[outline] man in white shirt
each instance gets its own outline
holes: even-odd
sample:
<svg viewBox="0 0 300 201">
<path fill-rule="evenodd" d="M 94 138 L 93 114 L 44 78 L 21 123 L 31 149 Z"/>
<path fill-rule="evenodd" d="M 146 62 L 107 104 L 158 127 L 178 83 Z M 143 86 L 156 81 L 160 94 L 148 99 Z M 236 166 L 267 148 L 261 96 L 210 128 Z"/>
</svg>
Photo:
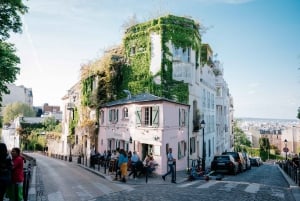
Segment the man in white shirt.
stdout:
<svg viewBox="0 0 300 201">
<path fill-rule="evenodd" d="M 174 171 L 174 165 L 175 159 L 173 157 L 172 152 L 172 148 L 169 148 L 168 155 L 167 153 L 168 164 L 169 170 L 166 174 L 162 175 L 162 178 L 165 182 L 165 177 L 170 174 L 171 174 L 172 178 L 171 182 L 174 183 L 176 183 Z"/>
</svg>

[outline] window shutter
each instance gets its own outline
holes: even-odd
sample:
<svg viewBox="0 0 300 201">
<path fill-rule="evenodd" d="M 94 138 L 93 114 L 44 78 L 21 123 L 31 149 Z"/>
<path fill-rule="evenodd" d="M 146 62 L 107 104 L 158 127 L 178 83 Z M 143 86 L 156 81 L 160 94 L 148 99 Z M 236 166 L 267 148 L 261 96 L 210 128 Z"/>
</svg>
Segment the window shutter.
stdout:
<svg viewBox="0 0 300 201">
<path fill-rule="evenodd" d="M 109 113 L 109 120 L 111 123 L 112 119 L 112 110 L 110 108 Z"/>
<path fill-rule="evenodd" d="M 181 109 L 179 107 L 179 128 L 181 125 Z"/>
<path fill-rule="evenodd" d="M 141 127 L 142 125 L 142 108 L 140 107 L 138 107 L 136 111 L 136 125 L 137 127 Z"/>
<path fill-rule="evenodd" d="M 115 122 L 118 122 L 118 113 L 119 109 L 116 109 L 116 117 Z"/>
<path fill-rule="evenodd" d="M 158 106 L 154 106 L 152 109 L 152 123 L 154 127 L 158 127 L 159 125 L 159 107 Z"/>
</svg>

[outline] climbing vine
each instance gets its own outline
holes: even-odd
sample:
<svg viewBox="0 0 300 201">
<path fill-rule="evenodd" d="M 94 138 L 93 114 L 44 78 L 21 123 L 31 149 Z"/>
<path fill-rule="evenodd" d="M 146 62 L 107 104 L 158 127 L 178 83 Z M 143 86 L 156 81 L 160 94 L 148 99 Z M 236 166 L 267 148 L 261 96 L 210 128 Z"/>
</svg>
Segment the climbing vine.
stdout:
<svg viewBox="0 0 300 201">
<path fill-rule="evenodd" d="M 173 80 L 173 70 L 172 51 L 169 46 L 170 42 L 177 48 L 191 48 L 195 53 L 195 68 L 199 67 L 200 58 L 202 58 L 201 45 L 201 37 L 199 31 L 199 24 L 192 19 L 170 15 L 165 16 L 132 26 L 127 29 L 123 38 L 123 44 L 116 48 L 106 51 L 105 55 L 100 59 L 85 65 L 85 70 L 82 74 L 82 104 L 85 106 L 98 108 L 101 104 L 127 96 L 123 91 L 125 89 L 129 90 L 133 95 L 136 94 L 146 92 L 183 103 L 188 103 L 188 84 L 181 81 Z M 158 33 L 161 37 L 162 56 L 160 70 L 155 74 L 150 73 L 151 51 L 151 33 Z M 96 92 L 93 88 L 93 81 L 97 80 L 97 87 Z M 159 79 L 161 82 L 154 82 L 155 79 Z"/>
</svg>

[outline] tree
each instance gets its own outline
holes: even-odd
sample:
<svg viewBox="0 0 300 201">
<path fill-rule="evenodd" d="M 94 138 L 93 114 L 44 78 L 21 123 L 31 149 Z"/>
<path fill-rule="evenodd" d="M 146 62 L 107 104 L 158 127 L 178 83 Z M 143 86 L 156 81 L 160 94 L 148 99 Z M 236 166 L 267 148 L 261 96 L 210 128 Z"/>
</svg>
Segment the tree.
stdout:
<svg viewBox="0 0 300 201">
<path fill-rule="evenodd" d="M 7 83 L 13 83 L 16 79 L 16 75 L 21 71 L 16 65 L 20 63 L 20 59 L 15 55 L 16 51 L 13 45 L 4 41 L 10 37 L 10 31 L 17 33 L 21 33 L 22 29 L 21 30 L 22 24 L 20 15 L 25 14 L 29 9 L 23 4 L 22 0 L 3 0 L 0 4 L 0 104 L 2 101 L 2 95 L 10 93 L 7 87 Z"/>
<path fill-rule="evenodd" d="M 298 111 L 297 118 L 300 119 L 300 108 L 299 106 Z"/>
<path fill-rule="evenodd" d="M 263 151 L 267 152 L 270 148 L 270 143 L 268 138 L 262 137 L 264 138 L 261 138 L 259 139 L 260 149 Z"/>
<path fill-rule="evenodd" d="M 33 117 L 37 116 L 35 114 L 35 112 L 32 107 L 27 104 L 19 102 L 15 102 L 15 103 L 10 104 L 5 107 L 3 113 L 3 123 L 8 123 L 15 119 L 17 117 L 21 115 L 22 116 Z"/>
<path fill-rule="evenodd" d="M 22 0 L 2 0 L 0 6 L 0 41 L 8 39 L 10 35 L 9 32 L 12 31 L 15 33 L 19 33 L 22 32 L 22 28 L 21 30 L 22 24 L 20 14 L 24 14 L 28 12 L 28 8 L 23 4 Z"/>
<path fill-rule="evenodd" d="M 234 122 L 233 128 L 234 138 L 234 150 L 237 151 L 246 151 L 247 149 L 247 147 L 251 147 L 251 143 L 242 129 L 237 126 L 237 122 Z"/>
</svg>

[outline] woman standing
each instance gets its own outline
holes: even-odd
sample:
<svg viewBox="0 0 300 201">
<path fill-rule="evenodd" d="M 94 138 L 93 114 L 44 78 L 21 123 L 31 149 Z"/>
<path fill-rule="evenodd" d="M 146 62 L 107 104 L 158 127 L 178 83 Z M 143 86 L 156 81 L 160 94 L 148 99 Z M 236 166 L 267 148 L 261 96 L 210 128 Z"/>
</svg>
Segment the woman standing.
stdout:
<svg viewBox="0 0 300 201">
<path fill-rule="evenodd" d="M 11 152 L 13 164 L 12 179 L 12 183 L 11 190 L 9 194 L 9 196 L 10 200 L 17 201 L 22 201 L 23 199 L 23 187 L 24 175 L 23 168 L 24 164 L 24 159 L 20 154 L 20 149 L 15 147 L 16 148 L 13 148 Z"/>
<path fill-rule="evenodd" d="M 122 182 L 126 182 L 126 178 L 125 178 L 127 175 L 127 169 L 128 157 L 124 149 L 121 149 L 119 153 L 118 165 L 121 171 Z"/>
<path fill-rule="evenodd" d="M 10 156 L 8 153 L 7 149 L 6 144 L 2 143 L 0 143 L 0 201 L 2 201 L 4 200 L 4 196 L 7 189 L 11 182 L 12 161 Z"/>
</svg>

